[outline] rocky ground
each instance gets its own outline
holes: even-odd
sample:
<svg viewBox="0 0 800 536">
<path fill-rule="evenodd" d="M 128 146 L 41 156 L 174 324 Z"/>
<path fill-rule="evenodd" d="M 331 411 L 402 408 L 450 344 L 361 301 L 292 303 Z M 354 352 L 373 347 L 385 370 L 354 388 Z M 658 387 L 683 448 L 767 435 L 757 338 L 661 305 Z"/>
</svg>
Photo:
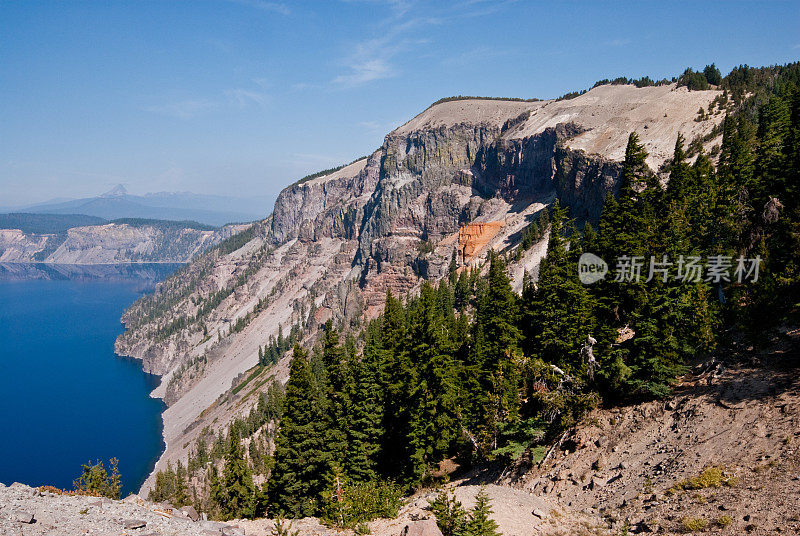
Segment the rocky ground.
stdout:
<svg viewBox="0 0 800 536">
<path fill-rule="evenodd" d="M 705 532 L 728 534 L 800 534 L 800 380 L 797 373 L 797 356 L 775 354 L 764 368 L 716 369 L 688 376 L 672 399 L 595 412 L 581 428 L 566 436 L 542 467 L 521 469 L 518 475 L 505 476 L 502 481 L 545 497 L 555 497 L 563 507 L 597 515 L 617 531 L 670 533 Z"/>
<path fill-rule="evenodd" d="M 62 495 L 15 483 L 7 487 L 0 484 L 0 534 L 11 536 L 61 536 L 90 535 L 118 536 L 129 535 L 198 536 L 202 535 L 234 536 L 244 534 L 243 530 L 231 524 L 203 520 L 193 509 L 173 510 L 140 500 L 135 494 L 124 500 L 116 501 L 94 497 Z"/>
</svg>

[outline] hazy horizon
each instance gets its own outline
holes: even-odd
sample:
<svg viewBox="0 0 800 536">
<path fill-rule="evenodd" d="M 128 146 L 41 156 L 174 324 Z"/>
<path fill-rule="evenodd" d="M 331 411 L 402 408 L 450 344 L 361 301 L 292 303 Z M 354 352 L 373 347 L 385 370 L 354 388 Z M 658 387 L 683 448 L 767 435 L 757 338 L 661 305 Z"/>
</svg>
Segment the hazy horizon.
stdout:
<svg viewBox="0 0 800 536">
<path fill-rule="evenodd" d="M 1 94 L 4 103 L 0 120 L 0 205 L 6 207 L 34 204 L 56 198 L 92 197 L 122 183 L 132 195 L 171 190 L 239 197 L 274 197 L 285 186 L 303 175 L 350 161 L 378 148 L 385 134 L 443 96 L 466 95 L 549 98 L 590 87 L 596 80 L 619 76 L 663 78 L 679 75 L 685 68 L 715 63 L 724 74 L 737 64 L 763 65 L 796 61 L 800 53 L 800 4 L 787 2 L 707 4 L 681 3 L 543 3 L 464 1 L 446 5 L 413 1 L 276 2 L 257 0 L 215 0 L 191 4 L 164 2 L 8 2 L 0 4 Z"/>
<path fill-rule="evenodd" d="M 64 196 L 44 198 L 40 200 L 16 205 L 0 205 L 0 211 L 6 211 L 10 209 L 21 209 L 34 208 L 41 205 L 45 205 L 54 204 L 85 199 L 91 199 L 103 197 L 111 195 L 125 195 L 146 198 L 150 198 L 174 196 L 192 196 L 214 198 L 219 198 L 222 200 L 240 200 L 246 203 L 251 203 L 260 201 L 269 200 L 270 204 L 274 203 L 276 196 L 270 194 L 249 197 L 232 195 L 227 195 L 223 193 L 215 194 L 207 194 L 188 190 L 172 191 L 167 190 L 139 192 L 129 190 L 128 186 L 122 183 L 119 183 L 103 191 L 98 191 L 85 196 Z M 124 188 L 124 192 L 120 194 L 115 193 L 120 187 Z"/>
</svg>

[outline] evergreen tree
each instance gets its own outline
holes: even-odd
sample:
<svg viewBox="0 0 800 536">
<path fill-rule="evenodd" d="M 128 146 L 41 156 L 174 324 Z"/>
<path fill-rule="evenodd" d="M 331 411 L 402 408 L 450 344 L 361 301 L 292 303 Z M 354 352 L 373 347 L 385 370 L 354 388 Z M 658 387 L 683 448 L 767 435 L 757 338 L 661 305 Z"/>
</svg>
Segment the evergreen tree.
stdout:
<svg viewBox="0 0 800 536">
<path fill-rule="evenodd" d="M 597 251 L 598 245 L 598 237 L 597 233 L 591 223 L 587 221 L 585 224 L 583 237 L 581 239 L 581 247 L 584 252 L 593 253 Z"/>
<path fill-rule="evenodd" d="M 94 464 L 89 463 L 82 465 L 81 475 L 73 483 L 75 490 L 81 492 L 93 495 L 102 496 L 114 499 L 118 499 L 121 491 L 121 478 L 118 468 L 118 458 L 112 458 L 108 461 L 111 469 L 110 474 L 103 465 L 103 462 L 99 460 Z"/>
<path fill-rule="evenodd" d="M 484 488 L 475 496 L 476 503 L 469 515 L 469 519 L 466 525 L 464 532 L 465 536 L 500 536 L 497 523 L 488 516 L 492 513 L 488 496 Z"/>
<path fill-rule="evenodd" d="M 187 486 L 188 476 L 187 470 L 179 459 L 175 473 L 176 487 L 173 505 L 177 507 L 183 506 L 190 503 L 190 499 Z"/>
<path fill-rule="evenodd" d="M 720 85 L 722 81 L 722 77 L 721 73 L 714 63 L 710 64 L 712 65 L 708 65 L 703 69 L 703 74 L 706 80 L 709 84 L 716 85 Z"/>
<path fill-rule="evenodd" d="M 238 436 L 231 434 L 229 440 L 229 445 L 225 460 L 222 483 L 223 487 L 218 500 L 223 515 L 227 518 L 246 518 L 255 516 L 256 489 L 253 481 L 251 471 L 245 459 L 240 440 Z"/>
<path fill-rule="evenodd" d="M 465 375 L 464 401 L 468 427 L 477 437 L 486 452 L 495 449 L 501 423 L 516 418 L 519 401 L 520 376 L 517 360 L 520 352 L 519 345 L 521 338 L 517 298 L 511 287 L 503 258 L 490 251 L 489 260 L 489 272 L 486 280 L 480 280 L 477 307 L 473 329 L 473 343 L 468 362 L 464 363 Z"/>
<path fill-rule="evenodd" d="M 372 329 L 368 329 L 367 336 L 373 341 L 365 345 L 361 361 L 354 361 L 354 376 L 349 397 L 352 402 L 349 410 L 348 421 L 350 426 L 349 430 L 347 460 L 347 473 L 354 482 L 366 482 L 375 480 L 378 475 L 378 464 L 384 432 L 385 393 L 382 387 L 382 372 L 383 362 L 378 340 L 377 324 L 372 324 Z"/>
<path fill-rule="evenodd" d="M 391 290 L 387 290 L 384 312 L 380 328 L 380 342 L 373 339 L 367 339 L 367 345 L 375 345 L 380 352 L 384 370 L 381 379 L 387 402 L 384 407 L 383 420 L 384 437 L 381 453 L 381 463 L 382 473 L 387 476 L 399 476 L 408 473 L 408 460 L 410 455 L 409 434 L 411 403 L 411 390 L 417 383 L 418 369 L 412 365 L 407 347 L 408 346 L 406 316 L 403 304 L 393 296 Z"/>
<path fill-rule="evenodd" d="M 224 485 L 219 477 L 218 471 L 215 465 L 212 465 L 209 469 L 207 477 L 209 484 L 209 513 L 212 518 L 218 518 L 222 516 L 221 505 L 225 503 Z"/>
<path fill-rule="evenodd" d="M 467 512 L 453 494 L 443 490 L 437 496 L 431 503 L 431 510 L 436 518 L 437 524 L 443 536 L 464 536 L 468 521 Z"/>
<path fill-rule="evenodd" d="M 325 434 L 326 449 L 331 459 L 341 466 L 346 465 L 346 460 L 348 429 L 348 417 L 350 410 L 350 395 L 352 387 L 351 371 L 345 355 L 345 350 L 340 346 L 338 333 L 332 326 L 330 319 L 325 325 L 322 357 L 326 372 L 325 379 L 326 387 L 324 397 L 326 419 Z"/>
<path fill-rule="evenodd" d="M 411 341 L 409 351 L 412 364 L 419 372 L 411 393 L 409 439 L 411 450 L 410 464 L 405 476 L 412 482 L 418 482 L 425 474 L 430 466 L 441 461 L 450 450 L 454 439 L 458 436 L 456 368 L 444 331 L 444 320 L 437 298 L 437 293 L 428 282 L 423 282 L 419 300 L 415 304 L 410 327 Z"/>
<path fill-rule="evenodd" d="M 457 256 L 457 249 L 454 249 L 452 253 L 450 263 L 448 269 L 448 277 L 451 285 L 455 285 L 458 275 L 457 271 L 458 267 Z"/>
<path fill-rule="evenodd" d="M 573 373 L 580 373 L 583 368 L 579 355 L 580 347 L 592 333 L 594 322 L 590 295 L 586 286 L 577 278 L 577 254 L 574 250 L 578 245 L 577 239 L 573 239 L 572 254 L 567 249 L 568 244 L 563 234 L 565 214 L 556 201 L 553 207 L 547 255 L 540 264 L 538 288 L 534 289 L 528 288 L 523 297 L 525 316 L 525 346 L 526 354 L 537 357 Z"/>
<path fill-rule="evenodd" d="M 276 439 L 275 466 L 268 484 L 269 511 L 274 514 L 286 515 L 298 518 L 314 515 L 317 511 L 317 500 L 325 486 L 324 477 L 328 470 L 329 462 L 326 452 L 324 437 L 325 419 L 320 407 L 319 393 L 312 374 L 307 352 L 299 346 L 295 346 L 285 398 L 285 408 Z"/>
<path fill-rule="evenodd" d="M 468 306 L 471 296 L 471 290 L 469 282 L 469 276 L 468 271 L 465 267 L 458 276 L 454 291 L 454 305 L 458 311 L 463 311 Z"/>
</svg>

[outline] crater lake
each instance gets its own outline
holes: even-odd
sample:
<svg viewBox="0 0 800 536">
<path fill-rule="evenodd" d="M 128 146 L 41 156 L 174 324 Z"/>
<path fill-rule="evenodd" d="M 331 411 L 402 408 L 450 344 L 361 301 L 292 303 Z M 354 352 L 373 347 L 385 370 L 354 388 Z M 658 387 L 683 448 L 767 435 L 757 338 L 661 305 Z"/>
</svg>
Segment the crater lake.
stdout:
<svg viewBox="0 0 800 536">
<path fill-rule="evenodd" d="M 0 482 L 7 485 L 17 481 L 33 486 L 50 485 L 69 490 L 80 473 L 82 464 L 102 460 L 107 468 L 109 458 L 118 457 L 124 496 L 138 489 L 152 469 L 163 448 L 161 425 L 162 402 L 148 395 L 158 383 L 158 378 L 144 373 L 138 361 L 114 354 L 114 340 L 124 329 L 120 319 L 124 309 L 180 266 L 172 264 L 144 264 L 89 266 L 0 264 Z"/>
</svg>

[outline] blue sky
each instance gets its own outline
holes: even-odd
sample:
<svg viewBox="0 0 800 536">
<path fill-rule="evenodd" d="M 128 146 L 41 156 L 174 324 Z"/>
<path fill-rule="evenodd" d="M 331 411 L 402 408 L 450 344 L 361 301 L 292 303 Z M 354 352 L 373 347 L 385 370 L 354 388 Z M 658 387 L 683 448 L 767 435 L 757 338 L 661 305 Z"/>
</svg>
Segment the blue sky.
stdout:
<svg viewBox="0 0 800 536">
<path fill-rule="evenodd" d="M 0 206 L 96 194 L 122 182 L 131 193 L 180 190 L 241 196 L 274 195 L 285 185 L 304 174 L 352 160 L 377 148 L 387 132 L 418 113 L 437 98 L 458 94 L 547 98 L 591 86 L 598 79 L 622 76 L 670 77 L 714 61 L 724 73 L 740 62 L 758 66 L 800 59 L 800 2 L 516 2 L 469 0 L 442 2 L 364 0 L 303 2 L 257 0 L 36 2 L 0 0 Z"/>
</svg>

